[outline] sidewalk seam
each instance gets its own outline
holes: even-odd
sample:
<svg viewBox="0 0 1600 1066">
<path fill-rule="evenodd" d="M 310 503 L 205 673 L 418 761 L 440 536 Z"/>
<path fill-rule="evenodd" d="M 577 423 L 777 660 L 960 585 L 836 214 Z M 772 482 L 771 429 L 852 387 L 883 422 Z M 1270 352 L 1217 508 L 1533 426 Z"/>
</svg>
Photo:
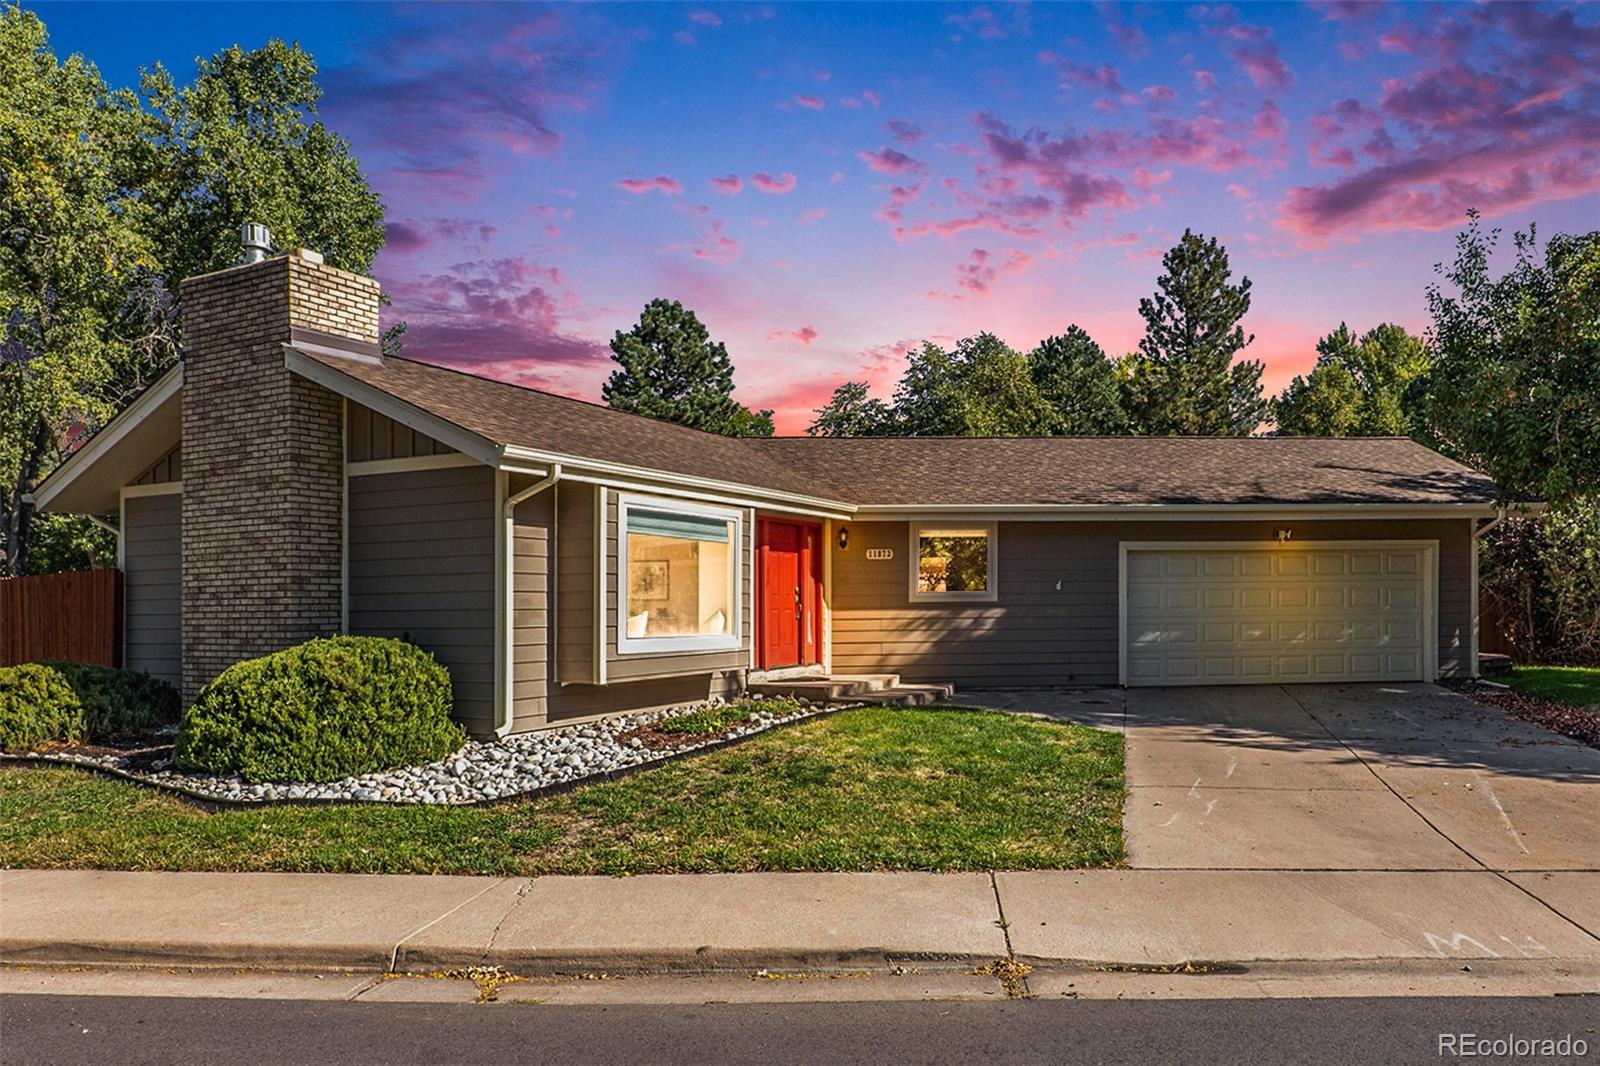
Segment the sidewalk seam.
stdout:
<svg viewBox="0 0 1600 1066">
<path fill-rule="evenodd" d="M 510 917 L 520 906 L 533 886 L 534 878 L 525 878 L 514 899 L 510 905 L 497 921 L 480 958 L 480 962 L 487 962 L 500 932 L 506 922 Z"/>
<path fill-rule="evenodd" d="M 430 928 L 472 903 L 510 879 L 506 878 L 497 878 L 484 888 L 401 938 L 395 944 L 389 953 L 387 972 L 392 973 L 396 972 L 398 955 L 405 944 Z"/>
<path fill-rule="evenodd" d="M 1280 690 L 1333 739 L 1354 757 L 1392 795 L 1410 810 L 1432 830 L 1482 869 L 1532 900 L 1591 939 L 1600 942 L 1600 934 L 1567 915 L 1553 905 L 1514 880 L 1504 872 L 1483 861 L 1441 829 L 1393 786 L 1355 749 L 1312 712 L 1285 686 L 1279 685 Z"/>
</svg>

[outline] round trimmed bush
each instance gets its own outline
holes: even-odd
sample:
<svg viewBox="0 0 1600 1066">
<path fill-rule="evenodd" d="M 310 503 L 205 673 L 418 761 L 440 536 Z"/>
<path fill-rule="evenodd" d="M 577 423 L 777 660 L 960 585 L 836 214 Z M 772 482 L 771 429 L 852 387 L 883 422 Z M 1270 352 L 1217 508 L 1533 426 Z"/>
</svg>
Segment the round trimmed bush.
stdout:
<svg viewBox="0 0 1600 1066">
<path fill-rule="evenodd" d="M 38 663 L 0 668 L 0 750 L 8 752 L 25 752 L 52 741 L 74 741 L 82 738 L 84 726 L 81 705 L 71 686 L 58 670 Z"/>
<path fill-rule="evenodd" d="M 337 637 L 315 640 L 231 667 L 206 686 L 182 717 L 173 759 L 182 768 L 220 774 L 236 774 L 248 782 L 324 782 L 364 773 L 435 761 L 459 748 L 466 741 L 462 729 L 449 719 L 452 702 L 449 674 L 427 652 L 395 638 Z"/>
<path fill-rule="evenodd" d="M 91 738 L 138 736 L 178 721 L 181 708 L 180 695 L 175 687 L 142 671 L 114 668 L 95 664 L 71 662 L 46 662 L 42 664 L 56 670 L 72 688 L 81 706 L 86 733 Z"/>
</svg>

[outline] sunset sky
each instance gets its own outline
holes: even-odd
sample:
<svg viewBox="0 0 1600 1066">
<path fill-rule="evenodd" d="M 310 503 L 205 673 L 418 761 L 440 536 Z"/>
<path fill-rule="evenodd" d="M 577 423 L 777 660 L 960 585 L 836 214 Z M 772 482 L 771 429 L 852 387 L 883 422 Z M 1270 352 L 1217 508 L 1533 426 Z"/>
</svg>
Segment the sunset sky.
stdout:
<svg viewBox="0 0 1600 1066">
<path fill-rule="evenodd" d="M 800 432 L 838 382 L 865 378 L 887 396 L 909 346 L 991 330 L 1021 349 L 1076 322 L 1115 355 L 1134 347 L 1142 331 L 1136 303 L 1153 288 L 1161 254 L 1187 226 L 1222 239 L 1255 290 L 1247 325 L 1272 390 L 1311 364 L 1315 339 L 1344 320 L 1359 330 L 1389 320 L 1420 330 L 1426 323 L 1424 291 L 1471 206 L 1507 230 L 1535 222 L 1545 234 L 1600 227 L 1600 5 L 984 5 L 693 4 L 666 6 L 36 5 L 59 53 L 84 52 L 113 84 L 132 84 L 140 66 L 159 59 L 186 81 L 196 56 L 277 36 L 299 40 L 322 64 L 323 119 L 348 137 L 388 209 L 389 241 L 374 270 L 409 328 L 406 354 L 592 399 L 609 368 L 606 341 L 656 295 L 682 299 L 731 350 L 742 402 L 776 409 L 779 432 Z"/>
</svg>

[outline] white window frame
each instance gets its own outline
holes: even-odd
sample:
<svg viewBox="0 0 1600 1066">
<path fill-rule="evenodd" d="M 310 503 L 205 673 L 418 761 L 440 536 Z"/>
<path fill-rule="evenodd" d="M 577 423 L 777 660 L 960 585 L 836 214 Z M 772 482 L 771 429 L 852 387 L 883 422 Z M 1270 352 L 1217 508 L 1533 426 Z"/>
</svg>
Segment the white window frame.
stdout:
<svg viewBox="0 0 1600 1066">
<path fill-rule="evenodd" d="M 922 521 L 909 523 L 908 557 L 909 598 L 911 602 L 952 603 L 971 602 L 995 602 L 998 598 L 998 523 L 965 521 L 958 518 L 946 521 Z M 982 530 L 987 538 L 987 558 L 988 588 L 983 591 L 924 592 L 920 590 L 920 539 L 925 535 L 960 530 Z"/>
<path fill-rule="evenodd" d="M 618 655 L 733 651 L 742 648 L 742 610 L 745 577 L 743 564 L 744 514 L 742 510 L 651 496 L 619 494 L 617 504 L 618 568 L 616 606 L 616 649 Z M 695 517 L 708 517 L 731 522 L 733 528 L 729 551 L 731 574 L 730 632 L 725 635 L 704 635 L 696 634 L 662 637 L 628 638 L 627 631 L 629 578 L 627 541 L 628 513 L 634 509 L 666 512 Z"/>
</svg>

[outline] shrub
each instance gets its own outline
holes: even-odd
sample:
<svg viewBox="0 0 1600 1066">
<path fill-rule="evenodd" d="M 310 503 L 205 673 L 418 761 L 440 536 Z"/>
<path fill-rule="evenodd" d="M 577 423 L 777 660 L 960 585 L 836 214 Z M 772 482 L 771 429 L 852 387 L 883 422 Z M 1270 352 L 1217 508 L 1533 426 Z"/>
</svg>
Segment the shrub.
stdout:
<svg viewBox="0 0 1600 1066">
<path fill-rule="evenodd" d="M 60 672 L 49 666 L 37 664 L 0 667 L 0 751 L 19 752 L 31 750 L 46 742 L 78 740 L 83 735 L 83 719 L 81 706 L 72 688 Z"/>
<path fill-rule="evenodd" d="M 236 774 L 247 781 L 330 781 L 353 775 L 439 760 L 465 742 L 463 731 L 449 719 L 452 701 L 449 675 L 430 655 L 409 643 L 389 638 L 337 637 L 312 641 L 256 659 L 235 664 L 206 686 L 183 716 L 173 755 L 179 767 L 213 773 Z"/>
<path fill-rule="evenodd" d="M 177 722 L 180 714 L 180 695 L 175 687 L 144 672 L 85 663 L 63 662 L 49 662 L 42 664 L 56 670 L 72 688 L 82 708 L 85 731 L 89 737 L 96 738 L 145 734 L 161 726 Z"/>
</svg>

